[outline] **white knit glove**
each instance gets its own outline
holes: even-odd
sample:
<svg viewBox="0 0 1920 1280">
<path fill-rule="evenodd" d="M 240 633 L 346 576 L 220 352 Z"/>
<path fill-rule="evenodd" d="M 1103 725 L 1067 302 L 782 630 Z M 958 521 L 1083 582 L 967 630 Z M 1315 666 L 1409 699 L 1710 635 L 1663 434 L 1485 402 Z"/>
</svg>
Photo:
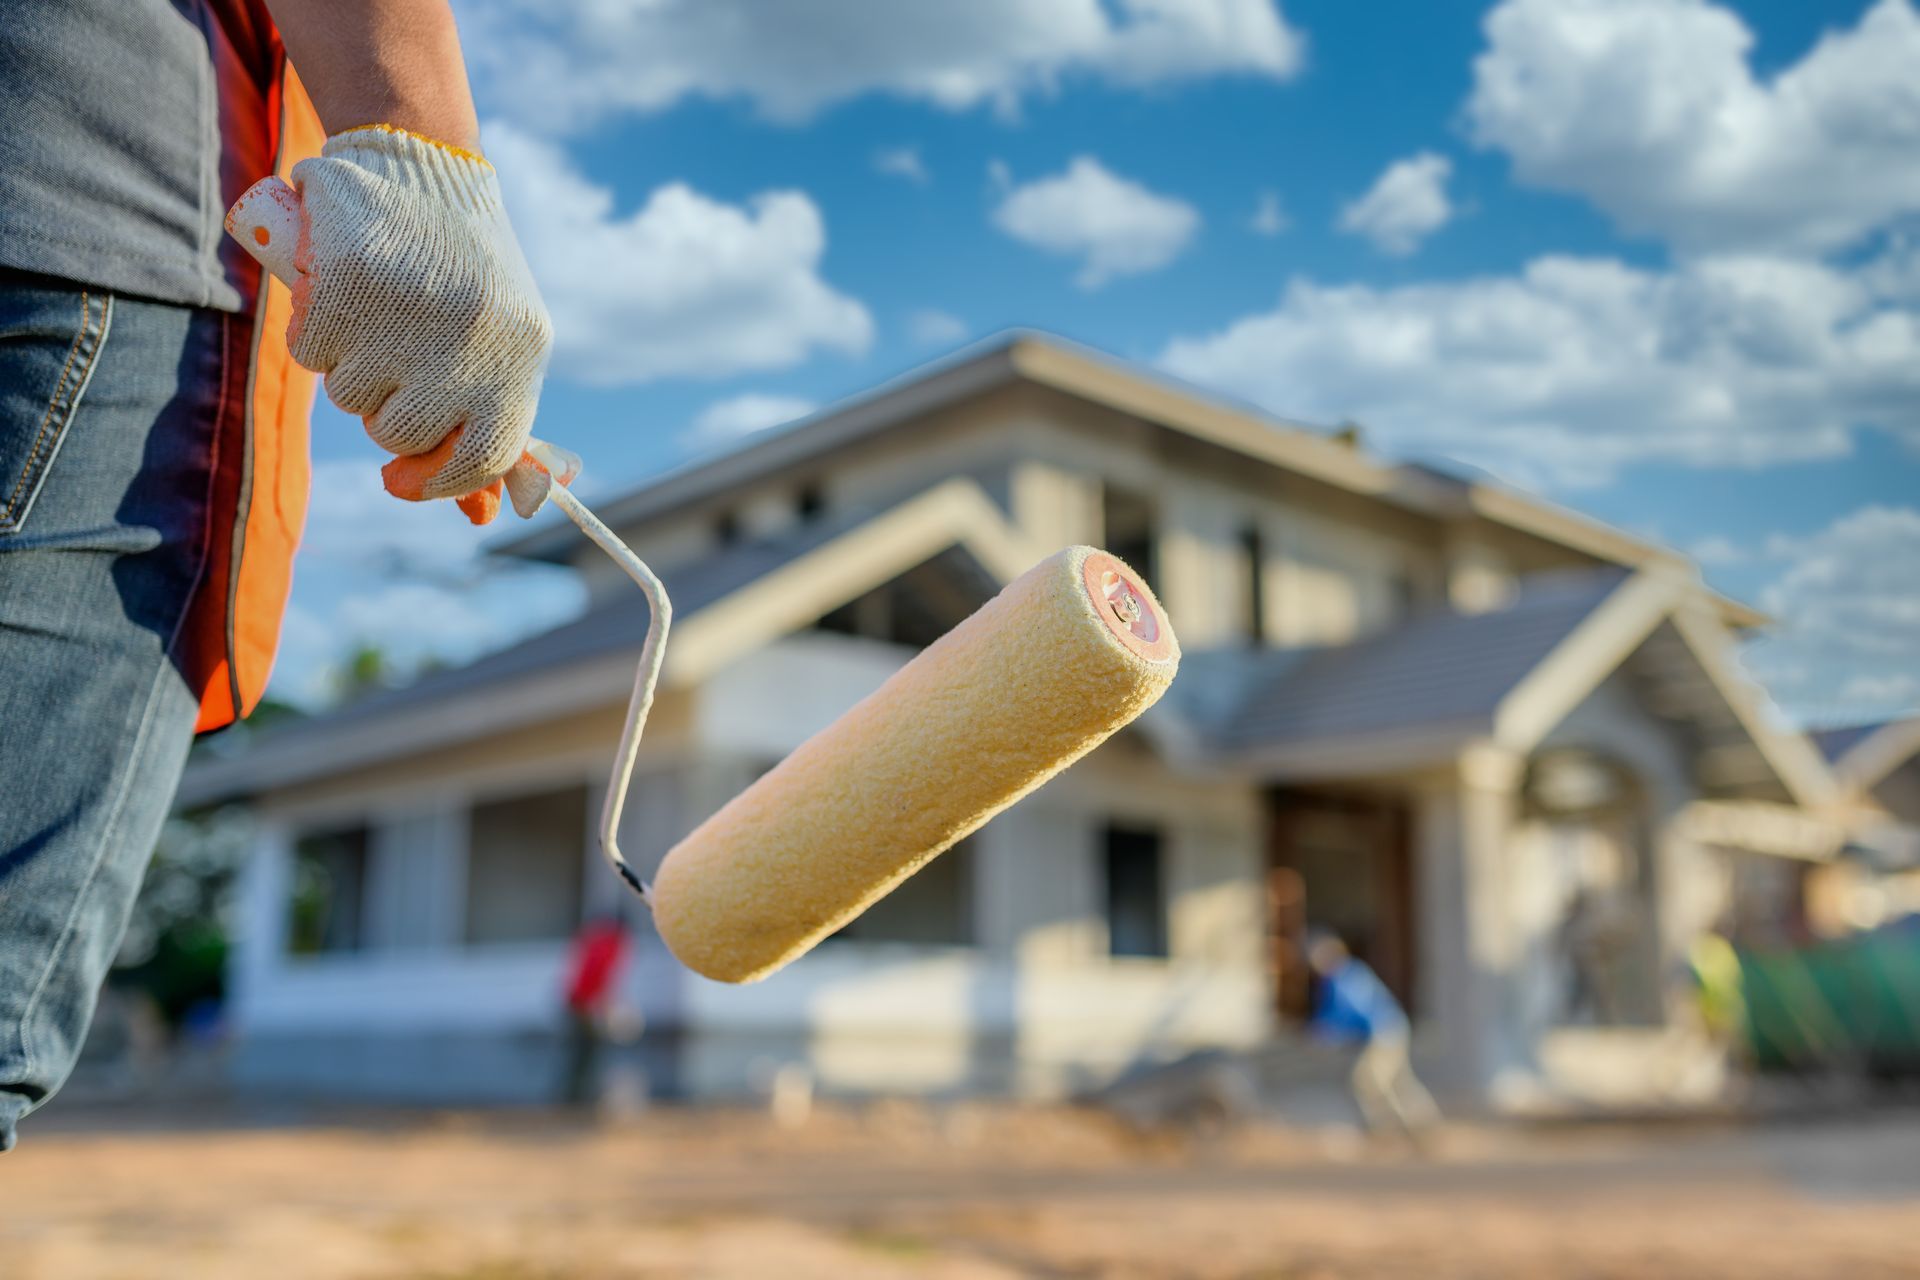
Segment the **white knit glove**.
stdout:
<svg viewBox="0 0 1920 1280">
<path fill-rule="evenodd" d="M 329 138 L 320 157 L 300 162 L 291 174 L 301 196 L 302 217 L 288 346 L 294 361 L 325 376 L 326 394 L 340 408 L 363 418 L 371 439 L 400 458 L 383 472 L 388 490 L 411 501 L 490 493 L 492 500 L 460 504 L 479 523 L 498 510 L 499 478 L 520 459 L 528 441 L 552 334 L 551 323 L 506 216 L 494 170 L 483 157 L 391 127 L 374 124 Z"/>
</svg>

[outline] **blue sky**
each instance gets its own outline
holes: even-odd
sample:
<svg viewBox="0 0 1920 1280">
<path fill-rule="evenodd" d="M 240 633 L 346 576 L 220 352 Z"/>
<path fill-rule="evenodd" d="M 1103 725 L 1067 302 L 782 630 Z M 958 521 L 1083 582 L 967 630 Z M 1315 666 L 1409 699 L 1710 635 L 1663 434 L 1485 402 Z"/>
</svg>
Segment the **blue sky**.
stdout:
<svg viewBox="0 0 1920 1280">
<path fill-rule="evenodd" d="M 1372 446 L 1395 457 L 1453 457 L 1699 556 L 1714 583 L 1782 618 L 1748 662 L 1795 719 L 1827 723 L 1920 707 L 1920 41 L 1911 0 L 1716 4 L 1698 0 L 1376 0 L 982 0 L 967 7 L 812 0 L 769 10 L 742 0 L 628 0 L 589 6 L 457 0 L 491 153 L 561 335 L 538 431 L 584 453 L 600 494 L 1010 325 L 1050 330 L 1308 423 L 1361 420 Z M 403 659 L 468 656 L 573 608 L 577 596 L 551 573 L 481 571 L 452 510 L 398 511 L 373 488 L 376 453 L 353 421 L 324 408 L 315 427 L 321 487 L 279 691 L 312 699 L 347 644 L 375 639 Z"/>
</svg>

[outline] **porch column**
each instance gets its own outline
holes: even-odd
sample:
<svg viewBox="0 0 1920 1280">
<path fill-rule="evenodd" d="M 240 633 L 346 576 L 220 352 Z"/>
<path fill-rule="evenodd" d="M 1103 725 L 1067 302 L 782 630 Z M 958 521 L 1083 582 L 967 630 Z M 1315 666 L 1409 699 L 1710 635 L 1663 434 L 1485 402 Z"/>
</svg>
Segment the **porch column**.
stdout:
<svg viewBox="0 0 1920 1280">
<path fill-rule="evenodd" d="M 264 819 L 256 828 L 252 846 L 239 871 L 237 889 L 238 927 L 227 965 L 230 1015 L 237 1033 L 244 1034 L 253 1007 L 284 960 L 292 879 L 292 833 L 284 823 Z"/>
<path fill-rule="evenodd" d="M 1506 862 L 1524 761 L 1517 754 L 1486 744 L 1474 744 L 1460 754 L 1452 768 L 1431 776 L 1419 792 L 1417 868 L 1418 872 L 1423 1007 L 1430 1012 L 1417 1029 L 1417 1047 L 1424 1065 L 1443 1088 L 1484 1099 L 1511 1056 L 1504 1013 L 1513 949 Z"/>
</svg>

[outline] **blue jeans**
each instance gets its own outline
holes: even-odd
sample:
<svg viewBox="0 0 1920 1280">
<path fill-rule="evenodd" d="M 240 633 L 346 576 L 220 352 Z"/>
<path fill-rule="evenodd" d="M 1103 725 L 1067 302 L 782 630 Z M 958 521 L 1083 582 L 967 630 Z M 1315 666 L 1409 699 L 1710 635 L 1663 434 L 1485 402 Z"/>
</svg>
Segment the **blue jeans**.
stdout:
<svg viewBox="0 0 1920 1280">
<path fill-rule="evenodd" d="M 172 661 L 177 632 L 207 555 L 212 448 L 229 350 L 228 328 L 245 320 L 218 312 L 136 300 L 44 279 L 0 273 L 0 1151 L 13 1145 L 16 1122 L 61 1086 L 78 1053 L 186 759 L 197 701 Z"/>
</svg>

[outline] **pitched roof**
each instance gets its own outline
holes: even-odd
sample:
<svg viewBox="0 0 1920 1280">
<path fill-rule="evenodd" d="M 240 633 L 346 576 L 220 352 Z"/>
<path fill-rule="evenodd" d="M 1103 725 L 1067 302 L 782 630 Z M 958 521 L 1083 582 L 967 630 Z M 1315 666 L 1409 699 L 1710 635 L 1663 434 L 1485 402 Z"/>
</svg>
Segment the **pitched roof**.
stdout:
<svg viewBox="0 0 1920 1280">
<path fill-rule="evenodd" d="M 1611 594 L 1625 573 L 1604 571 L 1530 589 L 1508 608 L 1484 614 L 1435 613 L 1355 644 L 1300 655 L 1271 678 L 1253 685 L 1240 709 L 1222 729 L 1221 741 L 1230 747 L 1267 746 L 1340 735 L 1455 726 L 1489 728 L 1501 700 Z"/>
<path fill-rule="evenodd" d="M 923 420 L 928 414 L 1019 382 L 1042 386 L 1343 489 L 1437 518 L 1481 518 L 1625 567 L 1683 560 L 1675 553 L 1566 508 L 1486 482 L 1416 463 L 1392 464 L 1297 422 L 1283 420 L 1162 376 L 1154 375 L 1051 335 L 1015 330 L 991 338 L 779 429 L 756 435 L 732 450 L 676 468 L 600 506 L 599 515 L 615 528 L 627 528 L 666 516 Z M 499 554 L 562 562 L 581 544 L 574 526 L 554 517 L 493 546 Z M 1734 626 L 1760 625 L 1765 617 L 1738 602 L 1719 600 L 1722 615 Z"/>
<path fill-rule="evenodd" d="M 1491 734 L 1501 702 L 1613 594 L 1627 576 L 1623 571 L 1604 569 L 1589 573 L 1549 577 L 1535 581 L 1508 608 L 1481 614 L 1435 612 L 1349 645 L 1254 652 L 1195 653 L 1184 659 L 1174 707 L 1193 724 L 1210 752 L 1251 761 L 1323 759 L 1338 772 L 1350 769 L 1354 758 L 1372 757 L 1392 768 L 1412 754 L 1442 756 L 1469 740 Z"/>
<path fill-rule="evenodd" d="M 1523 756 L 1533 752 L 1606 678 L 1623 669 L 1651 714 L 1685 722 L 1717 794 L 1821 806 L 1833 798 L 1833 778 L 1810 743 L 1769 723 L 1757 692 L 1733 673 L 1727 631 L 1701 606 L 1690 582 L 1667 571 L 1601 569 L 1526 579 L 1522 593 L 1504 609 L 1476 614 L 1434 612 L 1345 646 L 1258 652 L 1189 653 L 1157 725 L 1173 751 L 1189 750 L 1208 763 L 1264 778 L 1299 780 L 1372 776 L 1445 762 L 1476 741 Z"/>
</svg>

